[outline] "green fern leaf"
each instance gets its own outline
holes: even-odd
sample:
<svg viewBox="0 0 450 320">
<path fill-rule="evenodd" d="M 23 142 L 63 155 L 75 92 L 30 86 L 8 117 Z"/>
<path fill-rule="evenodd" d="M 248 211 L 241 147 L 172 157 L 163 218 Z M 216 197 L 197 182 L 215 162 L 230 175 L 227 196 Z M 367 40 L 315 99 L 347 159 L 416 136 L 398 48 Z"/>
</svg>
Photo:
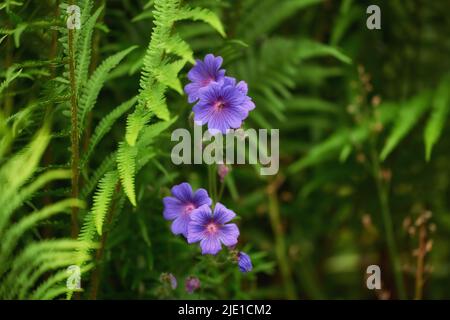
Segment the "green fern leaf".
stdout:
<svg viewBox="0 0 450 320">
<path fill-rule="evenodd" d="M 135 145 L 137 138 L 140 132 L 152 115 L 144 110 L 137 108 L 135 112 L 129 115 L 127 119 L 127 124 L 125 138 L 126 142 L 131 146 Z"/>
<path fill-rule="evenodd" d="M 225 31 L 221 21 L 215 13 L 207 9 L 203 8 L 193 8 L 187 6 L 180 8 L 176 16 L 176 20 L 192 20 L 196 21 L 199 20 L 204 22 L 208 24 L 212 27 L 224 37 L 226 37 Z"/>
<path fill-rule="evenodd" d="M 77 60 L 75 73 L 76 81 L 76 87 L 79 92 L 81 92 L 84 85 L 86 85 L 91 57 L 91 47 L 92 37 L 96 21 L 100 15 L 103 10 L 104 6 L 100 6 L 95 12 L 81 27 L 79 36 L 77 38 Z"/>
<path fill-rule="evenodd" d="M 90 78 L 86 85 L 80 98 L 79 111 L 79 130 L 80 134 L 82 133 L 86 116 L 93 108 L 99 93 L 103 85 L 107 78 L 110 71 L 127 55 L 137 47 L 133 46 L 109 57 L 98 67 Z"/>
<path fill-rule="evenodd" d="M 155 114 L 155 116 L 163 120 L 170 120 L 170 112 L 169 112 L 164 93 L 166 86 L 160 83 L 157 83 L 150 88 L 151 89 L 144 91 L 141 98 L 145 100 L 145 104 L 150 111 Z"/>
<path fill-rule="evenodd" d="M 100 123 L 96 127 L 94 132 L 90 139 L 90 142 L 87 150 L 81 161 L 81 167 L 84 167 L 87 163 L 94 149 L 101 140 L 111 129 L 116 120 L 118 119 L 126 112 L 134 106 L 137 100 L 137 97 L 133 97 L 133 98 L 121 104 L 112 111 L 102 119 Z"/>
<path fill-rule="evenodd" d="M 136 202 L 135 187 L 134 182 L 136 171 L 136 160 L 137 148 L 129 145 L 125 142 L 121 142 L 119 146 L 117 157 L 117 165 L 119 173 L 121 183 L 123 187 L 125 193 L 129 199 L 133 206 L 136 206 Z"/>
<path fill-rule="evenodd" d="M 102 231 L 103 222 L 109 207 L 119 177 L 117 171 L 110 171 L 101 179 L 98 186 L 98 190 L 95 195 L 93 199 L 94 204 L 92 210 L 93 219 L 94 219 L 98 234 L 101 235 Z"/>
<path fill-rule="evenodd" d="M 178 75 L 179 71 L 183 68 L 187 60 L 181 59 L 171 63 L 165 64 L 156 70 L 155 76 L 158 81 L 171 88 L 178 92 L 179 94 L 183 94 L 182 86 L 180 80 L 178 79 Z"/>
<path fill-rule="evenodd" d="M 164 47 L 167 53 L 171 53 L 176 55 L 193 64 L 195 61 L 193 57 L 193 52 L 188 43 L 183 40 L 176 32 L 175 34 L 171 35 L 165 42 Z"/>
</svg>

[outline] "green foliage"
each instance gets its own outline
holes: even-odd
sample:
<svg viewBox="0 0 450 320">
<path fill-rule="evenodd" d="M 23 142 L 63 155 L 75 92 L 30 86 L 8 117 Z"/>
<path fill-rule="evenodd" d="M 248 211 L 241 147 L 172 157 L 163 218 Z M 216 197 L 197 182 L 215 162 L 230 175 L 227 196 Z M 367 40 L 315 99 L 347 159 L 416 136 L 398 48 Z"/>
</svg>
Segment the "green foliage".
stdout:
<svg viewBox="0 0 450 320">
<path fill-rule="evenodd" d="M 109 207 L 113 194 L 116 189 L 116 184 L 118 181 L 118 177 L 117 172 L 113 171 L 107 173 L 100 181 L 98 185 L 98 192 L 95 194 L 93 202 L 92 214 L 94 218 L 98 234 L 101 235 L 103 223 Z"/>
<path fill-rule="evenodd" d="M 450 44 L 446 37 L 450 24 L 444 13 L 450 10 L 446 2 L 395 1 L 245 0 L 75 1 L 81 10 L 81 29 L 72 31 L 75 51 L 69 56 L 69 32 L 66 26 L 68 4 L 60 1 L 0 0 L 0 240 L 0 299 L 38 299 L 73 298 L 75 292 L 66 288 L 67 266 L 80 266 L 82 278 L 81 299 L 285 299 L 369 299 L 402 297 L 398 279 L 406 283 L 406 298 L 448 299 L 450 218 L 448 201 L 450 168 L 448 135 Z M 209 53 L 222 57 L 227 75 L 248 82 L 249 94 L 256 106 L 245 121 L 244 128 L 280 129 L 279 172 L 274 176 L 259 176 L 258 166 L 232 165 L 223 183 L 217 181 L 218 192 L 214 192 L 215 168 L 207 175 L 204 165 L 176 166 L 171 162 L 171 128 L 192 129 L 192 113 L 183 90 L 190 67 Z M 238 248 L 252 257 L 254 271 L 242 275 L 224 251 L 214 257 L 200 254 L 198 246 L 188 245 L 182 236 L 174 236 L 163 216 L 163 198 L 170 195 L 171 187 L 184 181 L 222 195 L 220 201 L 237 213 L 240 235 Z M 371 263 L 381 266 L 384 292 L 363 290 L 361 272 Z M 71 132 L 77 132 L 79 152 L 79 196 L 73 199 Z M 366 7 L 376 3 L 382 8 L 382 30 L 366 29 Z M 191 295 L 185 292 L 183 281 L 190 276 L 200 277 L 201 289 Z M 425 246 L 422 291 L 417 273 L 418 256 L 410 254 Z M 178 288 L 174 290 L 160 279 L 161 273 L 172 273 L 178 279 Z M 426 242 L 418 237 L 422 220 L 426 220 Z M 77 223 L 81 226 L 76 240 L 67 239 Z M 78 221 L 71 221 L 69 213 L 78 212 Z M 71 127 L 76 114 L 79 125 Z M 425 160 L 418 151 L 425 147 Z"/>
<path fill-rule="evenodd" d="M 36 228 L 39 224 L 57 214 L 66 212 L 71 206 L 83 207 L 84 203 L 77 199 L 70 199 L 62 200 L 46 206 L 41 209 L 25 210 L 25 203 L 30 201 L 40 189 L 49 183 L 61 179 L 67 179 L 71 174 L 65 170 L 50 170 L 34 177 L 41 157 L 49 141 L 48 129 L 44 128 L 37 133 L 28 146 L 14 154 L 0 166 L 0 185 L 1 191 L 0 204 L 2 208 L 0 216 L 0 235 L 2 239 L 0 246 L 0 298 L 5 299 L 37 299 L 54 298 L 63 294 L 69 290 L 65 286 L 66 276 L 61 278 L 61 274 L 66 274 L 65 268 L 78 262 L 75 257 L 77 247 L 90 247 L 89 243 L 63 239 L 29 242 L 24 248 L 20 244 L 24 239 L 29 238 L 30 230 Z M 23 215 L 16 214 L 20 211 L 29 211 Z M 52 275 L 43 282 L 44 277 Z M 81 257 L 83 262 L 88 257 Z"/>
<path fill-rule="evenodd" d="M 434 95 L 433 100 L 432 109 L 432 113 L 427 123 L 424 134 L 426 160 L 430 161 L 432 149 L 438 140 L 444 128 L 445 124 L 447 120 L 450 109 L 450 76 L 446 76 L 441 82 Z"/>
<path fill-rule="evenodd" d="M 420 119 L 425 112 L 429 106 L 430 94 L 426 92 L 400 105 L 400 110 L 397 118 L 395 121 L 394 126 L 381 152 L 380 156 L 381 160 L 385 160 L 386 158 L 394 149 L 399 143 L 409 132 Z"/>
</svg>

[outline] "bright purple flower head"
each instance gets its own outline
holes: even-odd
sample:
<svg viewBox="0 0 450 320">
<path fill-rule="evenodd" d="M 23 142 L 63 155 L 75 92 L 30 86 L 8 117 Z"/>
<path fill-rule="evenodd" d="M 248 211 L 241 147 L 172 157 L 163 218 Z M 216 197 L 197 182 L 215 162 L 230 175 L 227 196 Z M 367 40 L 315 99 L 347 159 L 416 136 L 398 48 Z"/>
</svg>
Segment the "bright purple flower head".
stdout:
<svg viewBox="0 0 450 320">
<path fill-rule="evenodd" d="M 214 210 L 214 215 L 208 205 L 204 205 L 192 212 L 191 219 L 188 229 L 188 243 L 194 243 L 200 241 L 200 246 L 202 250 L 202 254 L 209 254 L 216 255 L 221 249 L 222 243 L 226 246 L 232 246 L 236 244 L 239 233 L 237 225 L 233 223 L 231 224 L 226 224 L 235 217 L 235 213 L 224 206 L 220 203 L 216 203 Z"/>
<path fill-rule="evenodd" d="M 250 97 L 247 95 L 248 91 L 248 86 L 246 82 L 244 81 L 240 81 L 240 82 L 236 84 L 236 79 L 231 77 L 226 76 L 223 81 L 224 85 L 231 85 L 236 87 L 239 91 L 245 95 L 243 106 L 249 111 L 253 110 L 255 107 L 255 105 Z"/>
<path fill-rule="evenodd" d="M 174 220 L 172 224 L 171 229 L 174 234 L 183 234 L 187 239 L 188 235 L 188 225 L 191 219 L 191 213 L 196 209 L 204 205 L 211 205 L 212 202 L 206 190 L 201 188 L 194 192 L 189 184 L 185 182 L 175 186 L 171 190 L 173 197 L 166 197 L 163 199 L 164 207 L 163 215 L 166 220 Z"/>
<path fill-rule="evenodd" d="M 194 121 L 201 125 L 207 123 L 209 131 L 214 135 L 217 130 L 225 134 L 228 129 L 233 129 L 241 127 L 242 122 L 248 115 L 247 100 L 247 96 L 235 86 L 222 83 L 211 83 L 208 87 L 200 91 L 199 95 L 200 101 L 193 107 L 194 117 Z"/>
<path fill-rule="evenodd" d="M 198 278 L 194 277 L 187 277 L 185 283 L 185 288 L 188 293 L 191 294 L 200 287 L 200 281 Z"/>
<path fill-rule="evenodd" d="M 251 260 L 249 256 L 245 253 L 241 251 L 241 252 L 238 253 L 238 266 L 240 271 L 244 273 L 247 272 L 251 271 L 253 268 Z"/>
<path fill-rule="evenodd" d="M 216 82 L 223 80 L 225 74 L 225 70 L 220 68 L 222 64 L 223 60 L 220 56 L 216 57 L 212 54 L 207 54 L 204 59 L 204 61 L 196 60 L 196 63 L 192 69 L 188 73 L 188 79 L 192 82 L 185 86 L 185 91 L 188 96 L 188 102 L 192 103 L 199 99 L 199 94 L 201 90 L 206 87 L 211 83 Z"/>
</svg>

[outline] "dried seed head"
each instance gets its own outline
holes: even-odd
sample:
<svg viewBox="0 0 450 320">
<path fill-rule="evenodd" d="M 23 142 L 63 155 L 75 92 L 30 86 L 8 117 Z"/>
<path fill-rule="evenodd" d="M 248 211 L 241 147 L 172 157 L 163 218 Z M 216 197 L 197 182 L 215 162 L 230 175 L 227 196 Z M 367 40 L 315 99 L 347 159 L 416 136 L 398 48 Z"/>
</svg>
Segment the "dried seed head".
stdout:
<svg viewBox="0 0 450 320">
<path fill-rule="evenodd" d="M 368 214 L 364 214 L 362 217 L 362 224 L 364 228 L 369 229 L 372 227 L 372 223 L 371 216 Z"/>
<path fill-rule="evenodd" d="M 425 246 L 425 248 L 426 252 L 430 252 L 432 250 L 433 244 L 433 240 L 431 239 L 429 240 L 428 240 Z"/>
<path fill-rule="evenodd" d="M 432 223 L 429 225 L 429 230 L 432 234 L 433 233 L 436 231 L 436 224 Z"/>
<path fill-rule="evenodd" d="M 406 232 L 411 225 L 412 223 L 412 220 L 410 216 L 407 216 L 403 221 L 403 227 L 405 231 L 406 229 Z"/>
<path fill-rule="evenodd" d="M 381 97 L 378 95 L 376 95 L 372 97 L 371 102 L 372 106 L 375 107 L 379 106 L 381 102 Z"/>
</svg>

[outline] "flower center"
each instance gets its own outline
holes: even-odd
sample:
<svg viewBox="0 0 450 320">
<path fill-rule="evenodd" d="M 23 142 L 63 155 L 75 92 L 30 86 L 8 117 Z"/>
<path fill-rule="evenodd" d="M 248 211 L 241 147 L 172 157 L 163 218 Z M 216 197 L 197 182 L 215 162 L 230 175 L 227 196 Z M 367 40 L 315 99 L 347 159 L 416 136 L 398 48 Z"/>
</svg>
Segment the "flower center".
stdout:
<svg viewBox="0 0 450 320">
<path fill-rule="evenodd" d="M 225 106 L 225 102 L 223 100 L 219 100 L 215 102 L 213 106 L 215 110 L 222 110 Z"/>
<path fill-rule="evenodd" d="M 218 226 L 214 223 L 212 222 L 206 225 L 206 231 L 210 234 L 215 234 L 218 230 Z"/>
<path fill-rule="evenodd" d="M 185 208 L 184 213 L 186 214 L 190 214 L 192 210 L 193 211 L 195 208 L 196 207 L 192 204 L 188 204 Z"/>
</svg>

